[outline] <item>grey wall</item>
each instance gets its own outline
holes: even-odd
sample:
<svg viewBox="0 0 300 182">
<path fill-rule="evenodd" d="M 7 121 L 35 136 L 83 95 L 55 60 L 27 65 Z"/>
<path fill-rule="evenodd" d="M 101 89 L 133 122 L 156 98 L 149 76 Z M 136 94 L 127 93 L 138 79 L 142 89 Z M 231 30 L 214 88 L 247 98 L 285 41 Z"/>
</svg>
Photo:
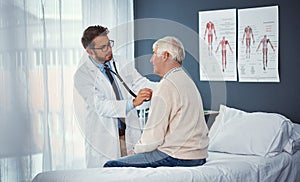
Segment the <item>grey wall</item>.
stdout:
<svg viewBox="0 0 300 182">
<path fill-rule="evenodd" d="M 195 82 L 202 96 L 205 109 L 209 109 L 218 110 L 220 104 L 224 104 L 250 112 L 255 111 L 261 111 L 281 113 L 295 122 L 300 123 L 300 86 L 299 82 L 300 74 L 300 62 L 299 57 L 300 45 L 298 33 L 300 29 L 299 19 L 300 13 L 299 9 L 296 5 L 296 0 L 284 1 L 266 0 L 262 1 L 258 0 L 248 1 L 236 0 L 226 0 L 222 1 L 212 0 L 134 0 L 135 32 L 135 37 L 136 43 L 135 47 L 136 67 L 141 73 L 154 79 L 158 78 L 151 74 L 153 72 L 152 65 L 149 61 L 152 49 L 152 43 L 157 39 L 167 35 L 177 36 L 183 43 L 186 49 L 187 55 L 183 65 Z M 214 82 L 200 81 L 199 74 L 199 60 L 198 25 L 198 11 L 238 8 L 247 8 L 269 6 L 273 6 L 278 4 L 279 8 L 279 65 L 280 83 L 251 83 L 229 82 Z"/>
</svg>

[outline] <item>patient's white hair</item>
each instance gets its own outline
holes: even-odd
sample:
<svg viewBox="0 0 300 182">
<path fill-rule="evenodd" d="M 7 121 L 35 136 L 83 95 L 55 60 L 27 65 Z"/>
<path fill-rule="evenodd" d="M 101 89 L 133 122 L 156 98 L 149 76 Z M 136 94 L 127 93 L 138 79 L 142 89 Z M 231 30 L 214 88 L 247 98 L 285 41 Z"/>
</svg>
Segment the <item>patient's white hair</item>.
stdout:
<svg viewBox="0 0 300 182">
<path fill-rule="evenodd" d="M 166 36 L 166 37 L 160 39 L 156 41 L 153 45 L 153 49 L 157 48 L 157 53 L 159 54 L 163 54 L 165 51 L 169 53 L 171 59 L 178 62 L 180 64 L 181 64 L 185 57 L 185 51 L 182 43 L 175 37 L 170 36 Z"/>
</svg>

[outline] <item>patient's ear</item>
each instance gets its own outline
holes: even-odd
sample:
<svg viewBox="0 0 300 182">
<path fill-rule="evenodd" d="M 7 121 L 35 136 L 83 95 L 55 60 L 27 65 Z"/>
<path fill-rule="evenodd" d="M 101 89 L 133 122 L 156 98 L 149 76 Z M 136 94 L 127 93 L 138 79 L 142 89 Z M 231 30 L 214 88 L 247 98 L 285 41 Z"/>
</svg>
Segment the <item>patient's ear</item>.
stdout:
<svg viewBox="0 0 300 182">
<path fill-rule="evenodd" d="M 163 54 L 163 59 L 168 59 L 170 55 L 166 50 Z"/>
</svg>

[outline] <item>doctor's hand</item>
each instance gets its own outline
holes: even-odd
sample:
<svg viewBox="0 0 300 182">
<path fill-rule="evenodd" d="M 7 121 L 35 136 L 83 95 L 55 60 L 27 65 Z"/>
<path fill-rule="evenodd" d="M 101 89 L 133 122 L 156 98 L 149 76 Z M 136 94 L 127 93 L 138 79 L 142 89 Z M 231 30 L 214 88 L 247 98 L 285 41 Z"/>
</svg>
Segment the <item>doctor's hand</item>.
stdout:
<svg viewBox="0 0 300 182">
<path fill-rule="evenodd" d="M 137 96 L 133 101 L 134 108 L 135 107 L 140 105 L 146 100 L 147 100 L 151 99 L 152 95 L 152 89 L 148 88 L 144 88 L 142 89 L 138 92 Z"/>
</svg>

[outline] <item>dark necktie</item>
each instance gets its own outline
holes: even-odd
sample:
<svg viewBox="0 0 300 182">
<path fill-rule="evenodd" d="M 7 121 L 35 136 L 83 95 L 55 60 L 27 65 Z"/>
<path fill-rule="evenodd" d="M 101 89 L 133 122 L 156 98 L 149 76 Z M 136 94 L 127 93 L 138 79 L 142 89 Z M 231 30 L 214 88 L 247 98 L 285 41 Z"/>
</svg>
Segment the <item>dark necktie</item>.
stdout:
<svg viewBox="0 0 300 182">
<path fill-rule="evenodd" d="M 107 75 L 112 86 L 117 99 L 118 100 L 120 100 L 120 96 L 118 91 L 116 83 L 110 71 L 110 69 L 107 64 L 104 64 L 104 67 L 106 75 Z"/>
<path fill-rule="evenodd" d="M 110 69 L 107 64 L 104 64 L 104 66 L 105 72 L 109 79 L 112 86 L 117 99 L 118 100 L 120 100 L 120 95 L 117 87 L 116 82 L 113 77 L 110 71 Z M 123 118 L 118 118 L 119 122 L 119 132 L 120 132 L 124 132 L 126 128 L 125 119 Z M 123 135 L 123 133 L 122 134 L 120 133 L 118 134 Z"/>
</svg>

